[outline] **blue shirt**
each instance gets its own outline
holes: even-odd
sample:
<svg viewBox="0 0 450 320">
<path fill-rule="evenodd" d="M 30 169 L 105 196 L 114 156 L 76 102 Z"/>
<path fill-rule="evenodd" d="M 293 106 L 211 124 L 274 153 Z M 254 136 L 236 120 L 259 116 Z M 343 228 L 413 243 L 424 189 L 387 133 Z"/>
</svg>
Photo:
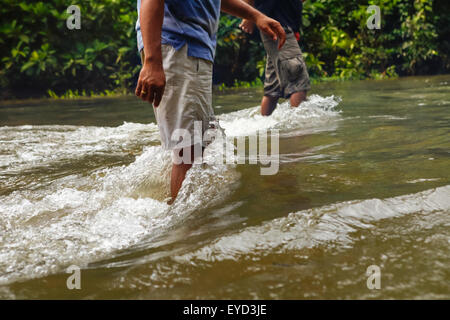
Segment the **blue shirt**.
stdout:
<svg viewBox="0 0 450 320">
<path fill-rule="evenodd" d="M 162 44 L 169 44 L 179 51 L 186 43 L 188 46 L 188 55 L 192 57 L 200 58 L 213 61 L 214 59 L 216 44 L 216 35 L 219 21 L 221 0 L 165 0 L 164 15 L 164 19 L 162 28 L 161 41 Z M 138 18 L 136 25 L 138 48 L 140 52 L 144 48 L 139 19 L 141 0 L 137 0 Z"/>
</svg>

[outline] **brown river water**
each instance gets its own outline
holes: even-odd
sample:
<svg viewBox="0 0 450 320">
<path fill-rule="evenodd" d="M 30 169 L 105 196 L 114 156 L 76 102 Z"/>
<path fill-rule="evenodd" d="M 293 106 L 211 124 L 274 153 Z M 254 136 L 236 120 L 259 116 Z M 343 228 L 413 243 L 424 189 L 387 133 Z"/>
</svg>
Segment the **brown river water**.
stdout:
<svg viewBox="0 0 450 320">
<path fill-rule="evenodd" d="M 194 166 L 189 172 L 177 201 L 168 206 L 170 156 L 160 148 L 159 135 L 150 106 L 132 97 L 64 101 L 48 100 L 0 103 L 0 299 L 50 298 L 93 299 L 396 299 L 450 298 L 450 80 L 448 76 L 402 78 L 393 80 L 322 83 L 313 87 L 309 100 L 294 110 L 282 102 L 271 117 L 261 117 L 258 112 L 262 89 L 248 89 L 215 94 L 213 105 L 229 142 L 236 137 L 253 137 L 263 130 L 279 130 L 279 172 L 274 175 L 260 175 L 261 165 L 213 163 Z M 71 264 L 81 267 L 81 290 L 69 290 L 66 285 Z M 380 289 L 368 289 L 366 268 L 373 265 L 380 269 Z M 208 157 L 213 158 L 217 155 L 212 143 Z"/>
</svg>

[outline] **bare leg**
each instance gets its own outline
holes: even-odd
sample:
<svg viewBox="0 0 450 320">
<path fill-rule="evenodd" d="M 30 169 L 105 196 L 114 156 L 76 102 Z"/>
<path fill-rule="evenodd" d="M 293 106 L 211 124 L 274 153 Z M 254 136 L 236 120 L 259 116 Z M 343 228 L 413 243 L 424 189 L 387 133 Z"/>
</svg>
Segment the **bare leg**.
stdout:
<svg viewBox="0 0 450 320">
<path fill-rule="evenodd" d="M 183 163 L 178 165 L 173 163 L 172 167 L 171 180 L 171 200 L 167 203 L 172 204 L 175 200 L 184 180 L 187 172 L 192 166 L 192 164 L 185 164 Z"/>
<path fill-rule="evenodd" d="M 264 95 L 261 104 L 261 114 L 264 116 L 268 116 L 272 114 L 276 107 L 277 106 L 278 98 L 273 97 Z"/>
<path fill-rule="evenodd" d="M 307 92 L 308 91 L 300 91 L 293 93 L 290 97 L 290 103 L 292 107 L 298 107 L 302 102 L 306 100 Z"/>
<path fill-rule="evenodd" d="M 172 204 L 175 200 L 178 194 L 186 175 L 187 171 L 192 167 L 192 163 L 194 163 L 194 146 L 192 146 L 178 151 L 180 156 L 182 159 L 183 155 L 183 151 L 191 147 L 191 160 L 186 163 L 182 162 L 181 164 L 172 163 L 171 182 L 170 188 L 171 190 L 171 200 L 167 204 Z M 203 147 L 202 152 L 203 154 Z"/>
</svg>

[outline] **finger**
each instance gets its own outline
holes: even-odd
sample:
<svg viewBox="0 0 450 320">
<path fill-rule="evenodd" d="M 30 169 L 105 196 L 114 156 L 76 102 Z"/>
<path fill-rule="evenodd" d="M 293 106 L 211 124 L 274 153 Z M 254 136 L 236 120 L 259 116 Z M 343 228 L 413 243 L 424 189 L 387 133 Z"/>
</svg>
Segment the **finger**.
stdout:
<svg viewBox="0 0 450 320">
<path fill-rule="evenodd" d="M 142 87 L 141 93 L 140 96 L 143 101 L 148 101 L 148 96 L 149 98 L 150 89 L 149 87 L 145 82 Z"/>
<path fill-rule="evenodd" d="M 158 90 L 157 90 L 155 94 L 155 98 L 154 103 L 155 107 L 158 107 L 162 99 L 164 93 L 165 87 L 163 87 Z"/>
<path fill-rule="evenodd" d="M 141 93 L 142 87 L 142 82 L 140 81 L 139 80 L 135 91 L 135 95 L 139 97 Z"/>
<path fill-rule="evenodd" d="M 149 85 L 147 89 L 148 89 L 147 96 L 146 94 L 146 98 L 145 100 L 152 104 L 153 103 L 154 93 L 154 89 L 153 85 Z"/>
<path fill-rule="evenodd" d="M 279 40 L 278 49 L 281 49 L 285 43 L 286 39 L 286 35 L 284 30 L 278 22 L 275 28 L 275 31 L 277 35 Z"/>
<path fill-rule="evenodd" d="M 148 102 L 154 106 L 155 106 L 154 101 L 155 92 L 152 88 L 151 90 L 148 97 Z"/>
<path fill-rule="evenodd" d="M 276 35 L 269 26 L 268 28 L 266 28 L 262 31 L 265 33 L 270 37 L 271 37 L 273 41 L 276 41 L 277 40 L 277 36 Z"/>
</svg>

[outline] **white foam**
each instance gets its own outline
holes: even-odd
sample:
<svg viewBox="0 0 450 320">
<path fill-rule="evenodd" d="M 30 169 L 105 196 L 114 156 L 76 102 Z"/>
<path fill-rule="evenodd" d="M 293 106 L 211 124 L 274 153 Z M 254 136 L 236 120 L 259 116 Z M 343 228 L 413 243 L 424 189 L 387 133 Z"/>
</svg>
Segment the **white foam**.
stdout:
<svg viewBox="0 0 450 320">
<path fill-rule="evenodd" d="M 159 141 L 159 134 L 155 123 L 148 124 L 126 123 L 117 127 L 89 127 L 67 126 L 34 126 L 0 127 L 0 168 L 7 172 L 12 170 L 17 171 L 36 166 L 51 165 L 58 161 L 95 154 L 106 154 L 110 155 L 121 154 L 135 146 L 137 141 L 147 144 Z"/>
<path fill-rule="evenodd" d="M 259 106 L 221 115 L 219 116 L 220 124 L 225 130 L 226 136 L 244 136 L 254 134 L 261 130 L 277 129 L 283 131 L 296 129 L 307 130 L 313 128 L 318 128 L 322 126 L 327 125 L 339 115 L 339 113 L 336 108 L 340 101 L 340 98 L 332 96 L 326 97 L 322 97 L 318 95 L 312 95 L 297 108 L 292 108 L 287 101 L 278 105 L 270 117 L 261 115 Z"/>
<path fill-rule="evenodd" d="M 92 262 L 112 258 L 120 250 L 152 239 L 183 223 L 191 214 L 220 203 L 229 196 L 239 181 L 239 175 L 234 166 L 214 160 L 219 156 L 222 146 L 215 142 L 205 150 L 205 164 L 194 165 L 188 173 L 175 203 L 169 207 L 164 200 L 169 196 L 169 183 L 171 163 L 170 153 L 165 151 L 158 145 L 159 135 L 155 124 L 126 123 L 118 127 L 34 126 L 0 127 L 0 180 L 5 185 L 9 184 L 8 176 L 13 176 L 23 187 L 0 197 L 0 285 L 64 271 L 67 266 L 74 264 L 82 267 Z M 337 104 L 337 99 L 313 96 L 299 108 L 293 109 L 282 103 L 270 118 L 256 115 L 257 107 L 222 116 L 229 135 L 252 134 L 261 128 L 299 129 L 305 126 L 311 128 L 315 124 L 326 123 L 338 114 L 333 109 Z M 54 178 L 38 171 L 41 166 L 53 168 L 58 164 L 70 164 L 79 162 L 89 155 L 105 156 L 116 155 L 121 157 L 137 152 L 141 153 L 130 165 L 114 166 L 81 173 L 76 172 Z M 47 182 L 22 181 L 30 168 L 39 168 L 35 171 Z"/>
</svg>

